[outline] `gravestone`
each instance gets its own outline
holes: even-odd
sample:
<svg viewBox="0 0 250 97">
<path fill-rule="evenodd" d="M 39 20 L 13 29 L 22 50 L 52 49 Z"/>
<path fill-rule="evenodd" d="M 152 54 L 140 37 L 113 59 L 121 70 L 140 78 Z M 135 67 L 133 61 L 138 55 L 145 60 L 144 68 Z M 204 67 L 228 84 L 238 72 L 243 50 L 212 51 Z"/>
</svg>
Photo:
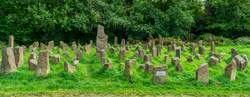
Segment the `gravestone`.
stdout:
<svg viewBox="0 0 250 97">
<path fill-rule="evenodd" d="M 154 68 L 154 67 L 151 63 L 147 62 L 145 65 L 144 71 L 148 73 L 152 73 Z"/>
<path fill-rule="evenodd" d="M 244 60 L 246 59 L 239 55 L 236 55 L 234 58 L 236 62 L 237 66 L 240 70 L 245 70 L 246 66 L 247 68 L 247 62 L 248 64 L 247 60 Z"/>
<path fill-rule="evenodd" d="M 126 41 L 127 40 L 123 39 L 121 41 L 121 46 L 124 47 L 126 46 Z"/>
<path fill-rule="evenodd" d="M 176 48 L 176 53 L 175 57 L 176 57 L 180 58 L 181 54 L 181 48 L 177 47 L 179 48 Z"/>
<path fill-rule="evenodd" d="M 199 46 L 199 53 L 200 55 L 204 55 L 205 53 L 205 49 L 206 51 L 205 46 Z"/>
<path fill-rule="evenodd" d="M 157 56 L 160 56 L 162 50 L 161 45 L 158 45 L 156 46 L 157 50 Z"/>
<path fill-rule="evenodd" d="M 156 67 L 154 67 L 153 81 L 154 83 L 159 84 L 165 84 L 167 79 L 167 73 L 166 66 L 162 65 L 164 66 Z"/>
<path fill-rule="evenodd" d="M 121 48 L 120 51 L 119 55 L 119 59 L 122 61 L 124 61 L 126 57 L 126 49 L 125 48 Z"/>
<path fill-rule="evenodd" d="M 183 68 L 181 64 L 180 63 L 180 59 L 178 57 L 174 57 L 176 58 L 173 58 L 172 63 L 175 65 L 176 71 L 181 72 L 183 71 Z"/>
<path fill-rule="evenodd" d="M 117 46 L 118 44 L 118 37 L 115 36 L 114 39 L 114 45 Z"/>
<path fill-rule="evenodd" d="M 144 58 L 144 62 L 147 63 L 147 62 L 151 63 L 152 61 L 152 56 L 150 55 L 145 55 Z"/>
<path fill-rule="evenodd" d="M 51 50 L 54 48 L 54 41 L 49 41 L 48 45 L 48 49 Z"/>
<path fill-rule="evenodd" d="M 202 64 L 196 72 L 196 80 L 197 80 L 206 84 L 210 83 L 209 82 L 209 75 L 208 66 L 205 62 L 205 64 Z"/>
<path fill-rule="evenodd" d="M 225 68 L 225 76 L 227 77 L 232 81 L 236 79 L 237 67 L 236 61 L 234 60 L 232 60 L 230 64 Z"/>
<path fill-rule="evenodd" d="M 72 50 L 75 52 L 77 52 L 77 47 L 78 49 L 76 42 L 74 42 L 76 41 L 72 42 Z"/>
<path fill-rule="evenodd" d="M 22 47 L 18 47 L 14 48 L 14 53 L 15 59 L 16 67 L 19 67 L 23 64 L 24 60 L 24 48 Z"/>
<path fill-rule="evenodd" d="M 215 44 L 213 40 L 211 43 L 211 48 L 210 52 L 213 53 L 211 52 L 215 52 Z"/>
<path fill-rule="evenodd" d="M 39 54 L 38 62 L 36 70 L 37 72 L 36 71 L 37 75 L 37 76 L 41 76 L 44 77 L 48 75 L 50 71 L 49 58 L 49 52 L 47 51 L 41 51 Z"/>
<path fill-rule="evenodd" d="M 108 63 L 107 61 L 104 65 L 104 70 L 107 70 L 112 69 L 112 62 L 109 58 Z"/>
<path fill-rule="evenodd" d="M 233 58 L 238 55 L 238 52 L 236 48 L 232 48 L 231 51 L 232 58 Z"/>
<path fill-rule="evenodd" d="M 15 36 L 11 35 L 9 37 L 9 47 L 12 47 L 13 49 L 14 45 L 14 37 Z"/>
<path fill-rule="evenodd" d="M 109 37 L 105 34 L 104 30 L 104 27 L 102 25 L 98 25 L 98 28 L 96 40 L 96 49 L 98 54 L 103 48 L 105 50 L 107 46 L 108 38 Z"/>
<path fill-rule="evenodd" d="M 66 61 L 64 63 L 64 71 L 69 73 L 73 73 L 77 71 L 76 70 L 75 66 L 71 65 Z"/>
<path fill-rule="evenodd" d="M 124 74 L 129 81 L 133 80 L 132 79 L 133 71 L 133 66 L 136 62 L 136 60 L 132 59 L 131 60 L 127 60 L 125 64 Z"/>
<path fill-rule="evenodd" d="M 196 47 L 195 43 L 191 43 L 191 52 L 192 54 L 196 54 Z"/>
<path fill-rule="evenodd" d="M 215 57 L 216 56 L 211 56 L 209 62 L 210 65 L 217 65 L 219 62 L 219 58 Z"/>
<path fill-rule="evenodd" d="M 50 57 L 49 55 L 50 62 L 55 64 L 59 64 L 61 59 L 59 55 L 51 55 Z"/>
<path fill-rule="evenodd" d="M 91 52 L 92 46 L 91 45 L 93 44 L 86 44 L 84 47 L 86 54 L 89 54 Z"/>
<path fill-rule="evenodd" d="M 35 70 L 37 65 L 37 61 L 36 54 L 35 52 L 31 52 L 29 59 L 29 69 L 31 70 Z"/>
<path fill-rule="evenodd" d="M 157 49 L 154 45 L 151 50 L 153 58 L 154 57 L 158 56 L 157 55 Z"/>
<path fill-rule="evenodd" d="M 144 57 L 144 50 L 140 48 L 138 50 L 138 56 L 142 58 Z"/>
<path fill-rule="evenodd" d="M 8 73 L 15 72 L 17 68 L 16 66 L 14 53 L 12 49 L 12 47 L 6 47 L 8 48 L 3 48 L 2 51 L 2 60 L 1 69 L 2 73 Z"/>
<path fill-rule="evenodd" d="M 76 59 L 77 60 L 81 60 L 83 56 L 83 52 L 84 51 L 80 50 L 77 52 Z"/>
</svg>

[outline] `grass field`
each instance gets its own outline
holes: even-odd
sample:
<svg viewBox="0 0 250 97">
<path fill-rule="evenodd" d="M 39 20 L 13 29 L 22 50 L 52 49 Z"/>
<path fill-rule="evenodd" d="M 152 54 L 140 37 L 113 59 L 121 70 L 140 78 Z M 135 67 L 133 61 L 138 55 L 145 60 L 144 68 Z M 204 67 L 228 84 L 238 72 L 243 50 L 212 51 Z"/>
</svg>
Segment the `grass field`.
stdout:
<svg viewBox="0 0 250 97">
<path fill-rule="evenodd" d="M 152 82 L 152 75 L 144 72 L 143 70 L 139 69 L 140 65 L 143 64 L 143 59 L 135 57 L 135 47 L 132 46 L 130 51 L 126 54 L 126 59 L 136 59 L 137 61 L 136 65 L 133 66 L 133 81 L 129 82 L 123 75 L 124 66 L 124 62 L 120 61 L 118 57 L 119 51 L 120 50 L 116 50 L 117 53 L 108 53 L 107 55 L 112 61 L 113 65 L 113 69 L 107 71 L 103 71 L 103 67 L 100 62 L 99 58 L 97 57 L 95 51 L 95 47 L 90 54 L 84 54 L 82 59 L 79 64 L 77 68 L 77 72 L 72 74 L 64 72 L 63 64 L 66 59 L 68 61 L 73 59 L 75 55 L 72 50 L 69 50 L 71 58 L 62 57 L 61 64 L 50 64 L 51 68 L 51 72 L 48 76 L 44 78 L 36 77 L 35 72 L 28 69 L 29 50 L 26 48 L 25 57 L 25 63 L 19 68 L 18 68 L 17 72 L 0 76 L 0 95 L 4 96 L 15 95 L 23 96 L 32 95 L 58 95 L 77 94 L 75 95 L 93 94 L 100 95 L 98 94 L 109 95 L 137 95 L 141 96 L 150 95 L 172 95 L 179 96 L 183 95 L 196 96 L 227 96 L 231 95 L 244 96 L 250 96 L 250 71 L 249 67 L 244 71 L 237 71 L 237 77 L 235 81 L 229 81 L 229 79 L 224 76 L 224 70 L 226 66 L 231 60 L 231 48 L 237 48 L 240 54 L 246 54 L 249 58 L 250 54 L 250 45 L 227 45 L 225 46 L 218 46 L 215 51 L 219 53 L 224 53 L 225 56 L 220 63 L 216 66 L 209 66 L 209 76 L 210 84 L 206 85 L 196 81 L 195 78 L 195 72 L 202 63 L 208 63 L 209 51 L 210 46 L 207 46 L 206 53 L 200 60 L 196 60 L 196 59 L 192 62 L 187 62 L 186 57 L 191 54 L 187 48 L 182 54 L 181 59 L 181 63 L 184 67 L 184 71 L 180 73 L 175 70 L 175 66 L 171 63 L 171 59 L 169 58 L 166 64 L 168 67 L 168 74 L 167 83 L 163 85 L 157 85 Z M 163 61 L 164 55 L 174 56 L 176 52 L 168 52 L 166 46 L 162 52 L 161 56 L 154 58 L 152 63 L 156 66 L 158 65 L 165 64 Z M 54 55 L 59 53 L 58 49 L 53 49 Z M 149 50 L 145 51 L 150 54 Z M 61 56 L 65 56 L 62 53 Z"/>
</svg>

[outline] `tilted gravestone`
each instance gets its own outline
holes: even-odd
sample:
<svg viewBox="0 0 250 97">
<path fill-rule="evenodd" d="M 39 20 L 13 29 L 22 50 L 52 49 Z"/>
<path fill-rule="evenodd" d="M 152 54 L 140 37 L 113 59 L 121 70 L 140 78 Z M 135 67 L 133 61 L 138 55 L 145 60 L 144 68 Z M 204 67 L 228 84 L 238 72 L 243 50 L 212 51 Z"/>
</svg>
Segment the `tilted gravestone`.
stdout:
<svg viewBox="0 0 250 97">
<path fill-rule="evenodd" d="M 207 63 L 203 64 L 202 64 L 196 72 L 196 80 L 197 80 L 206 84 L 210 83 L 209 82 L 209 74 L 208 67 Z"/>
<path fill-rule="evenodd" d="M 22 47 L 17 47 L 12 50 L 14 50 L 15 62 L 17 67 L 19 67 L 23 64 L 24 60 L 24 48 Z"/>
<path fill-rule="evenodd" d="M 8 73 L 15 72 L 17 68 L 16 66 L 14 53 L 13 52 L 12 47 L 6 47 L 8 48 L 3 48 L 2 51 L 2 62 L 1 69 L 2 73 Z"/>
<path fill-rule="evenodd" d="M 133 70 L 133 66 L 136 62 L 136 60 L 132 59 L 128 60 L 127 60 L 125 64 L 124 74 L 126 78 L 130 81 L 132 80 Z"/>
<path fill-rule="evenodd" d="M 47 51 L 42 51 L 39 53 L 39 57 L 37 66 L 36 70 L 37 76 L 41 76 L 44 77 L 48 75 L 50 71 L 49 58 L 49 52 Z"/>
<path fill-rule="evenodd" d="M 231 81 L 236 79 L 237 67 L 236 61 L 234 60 L 232 60 L 230 64 L 225 68 L 225 76 L 229 78 Z"/>
<path fill-rule="evenodd" d="M 96 40 L 96 49 L 98 54 L 103 48 L 105 50 L 107 46 L 108 38 L 109 37 L 105 34 L 104 30 L 104 27 L 102 25 L 98 25 L 98 28 Z"/>
<path fill-rule="evenodd" d="M 247 60 L 248 62 L 246 55 L 245 57 L 239 56 L 241 55 L 236 55 L 234 58 L 236 62 L 237 66 L 240 70 L 245 70 L 247 66 L 247 62 L 248 64 Z"/>
<path fill-rule="evenodd" d="M 64 71 L 69 73 L 73 73 L 77 71 L 76 70 L 75 66 L 71 65 L 66 61 L 64 63 Z"/>
<path fill-rule="evenodd" d="M 162 65 L 164 66 L 156 67 L 154 67 L 153 81 L 154 83 L 158 84 L 162 84 L 166 83 L 167 77 L 167 71 L 166 66 Z"/>
</svg>

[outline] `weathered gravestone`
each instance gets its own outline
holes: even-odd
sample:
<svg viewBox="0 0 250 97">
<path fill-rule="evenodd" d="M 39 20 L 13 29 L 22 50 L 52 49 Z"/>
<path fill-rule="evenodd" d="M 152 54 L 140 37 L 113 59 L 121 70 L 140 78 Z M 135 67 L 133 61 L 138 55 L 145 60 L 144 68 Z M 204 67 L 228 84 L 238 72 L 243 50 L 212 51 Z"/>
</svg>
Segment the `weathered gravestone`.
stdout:
<svg viewBox="0 0 250 97">
<path fill-rule="evenodd" d="M 76 59 L 77 60 L 81 60 L 83 56 L 83 52 L 84 51 L 80 50 L 77 52 Z"/>
<path fill-rule="evenodd" d="M 157 49 L 154 45 L 151 50 L 153 58 L 154 57 L 158 56 L 157 55 Z"/>
<path fill-rule="evenodd" d="M 16 66 L 19 67 L 23 64 L 24 60 L 24 48 L 22 47 L 17 47 L 15 48 L 14 49 L 14 53 Z"/>
<path fill-rule="evenodd" d="M 112 69 L 112 62 L 109 58 L 108 60 L 109 61 L 105 63 L 104 66 L 104 70 L 107 70 Z"/>
<path fill-rule="evenodd" d="M 103 48 L 105 50 L 107 46 L 108 37 L 105 33 L 104 31 L 104 27 L 102 25 L 98 25 L 98 28 L 96 40 L 96 49 L 98 54 Z"/>
<path fill-rule="evenodd" d="M 72 42 L 72 50 L 75 52 L 77 52 L 78 48 L 76 42 L 74 42 L 76 41 Z"/>
<path fill-rule="evenodd" d="M 214 41 L 211 41 L 211 48 L 210 53 L 214 53 L 213 52 L 215 53 L 215 45 Z"/>
<path fill-rule="evenodd" d="M 125 64 L 124 74 L 126 78 L 130 81 L 132 81 L 133 70 L 133 66 L 136 62 L 136 60 L 132 59 L 131 60 L 127 60 Z"/>
<path fill-rule="evenodd" d="M 74 73 L 76 70 L 75 66 L 71 65 L 66 61 L 64 63 L 64 71 L 70 73 Z"/>
<path fill-rule="evenodd" d="M 140 48 L 138 50 L 138 56 L 142 58 L 144 57 L 144 50 Z"/>
<path fill-rule="evenodd" d="M 49 58 L 49 52 L 47 51 L 41 51 L 39 55 L 39 57 L 37 66 L 36 70 L 37 76 L 41 76 L 44 77 L 48 75 L 50 71 Z"/>
<path fill-rule="evenodd" d="M 192 54 L 196 54 L 196 47 L 195 43 L 191 43 L 191 47 L 189 48 L 192 50 L 190 50 Z"/>
<path fill-rule="evenodd" d="M 176 53 L 175 57 L 176 57 L 180 58 L 181 54 L 181 48 L 177 47 L 179 48 L 176 48 Z"/>
<path fill-rule="evenodd" d="M 144 55 L 144 62 L 147 63 L 147 62 L 151 63 L 152 61 L 152 56 L 148 54 L 146 55 Z"/>
<path fill-rule="evenodd" d="M 232 58 L 233 58 L 238 55 L 239 55 L 237 49 L 236 48 L 232 48 L 231 51 Z"/>
<path fill-rule="evenodd" d="M 121 48 L 119 54 L 119 59 L 122 61 L 124 61 L 126 56 L 126 49 L 125 48 Z"/>
<path fill-rule="evenodd" d="M 48 49 L 51 50 L 54 48 L 54 41 L 49 41 L 48 44 Z"/>
<path fill-rule="evenodd" d="M 16 71 L 16 67 L 15 58 L 12 48 L 13 47 L 6 47 L 8 48 L 3 48 L 2 51 L 2 62 L 1 69 L 2 73 L 8 73 L 15 72 Z"/>
<path fill-rule="evenodd" d="M 234 60 L 232 60 L 230 64 L 225 68 L 225 76 L 229 78 L 231 81 L 236 79 L 237 67 L 236 61 Z"/>
<path fill-rule="evenodd" d="M 101 63 L 103 66 L 106 62 L 106 53 L 104 49 L 103 48 L 100 52 L 100 57 Z"/>
<path fill-rule="evenodd" d="M 205 53 L 205 49 L 206 51 L 205 46 L 199 46 L 199 53 L 200 55 L 204 55 Z"/>
<path fill-rule="evenodd" d="M 240 70 L 245 70 L 248 64 L 246 63 L 248 63 L 247 60 L 248 62 L 246 55 L 245 57 L 239 56 L 241 55 L 236 55 L 234 58 L 236 62 L 237 66 Z"/>
<path fill-rule="evenodd" d="M 37 64 L 36 53 L 35 52 L 31 52 L 29 59 L 29 69 L 32 70 L 36 70 Z"/>
<path fill-rule="evenodd" d="M 118 37 L 115 36 L 114 39 L 114 45 L 117 46 L 118 44 Z"/>
<path fill-rule="evenodd" d="M 215 57 L 216 56 L 211 56 L 209 62 L 210 65 L 217 65 L 219 62 L 219 58 Z"/>
<path fill-rule="evenodd" d="M 174 57 L 176 58 L 173 58 L 172 63 L 175 65 L 176 71 L 181 72 L 183 71 L 183 68 L 181 64 L 180 63 L 180 59 L 178 57 Z"/>
<path fill-rule="evenodd" d="M 121 41 L 121 46 L 124 48 L 126 45 L 126 41 L 127 40 L 123 39 Z"/>
<path fill-rule="evenodd" d="M 166 66 L 162 66 L 158 67 L 154 67 L 153 81 L 154 83 L 158 84 L 162 84 L 166 83 L 167 77 L 167 73 Z"/>
<path fill-rule="evenodd" d="M 12 47 L 13 49 L 14 45 L 14 37 L 15 36 L 11 35 L 9 37 L 9 47 Z"/>
<path fill-rule="evenodd" d="M 202 64 L 196 72 L 196 80 L 197 80 L 206 84 L 210 83 L 209 82 L 209 75 L 208 66 L 205 62 L 205 64 Z"/>
<path fill-rule="evenodd" d="M 50 62 L 55 64 L 59 64 L 61 60 L 61 59 L 59 55 L 51 55 L 50 57 L 49 55 Z"/>
</svg>

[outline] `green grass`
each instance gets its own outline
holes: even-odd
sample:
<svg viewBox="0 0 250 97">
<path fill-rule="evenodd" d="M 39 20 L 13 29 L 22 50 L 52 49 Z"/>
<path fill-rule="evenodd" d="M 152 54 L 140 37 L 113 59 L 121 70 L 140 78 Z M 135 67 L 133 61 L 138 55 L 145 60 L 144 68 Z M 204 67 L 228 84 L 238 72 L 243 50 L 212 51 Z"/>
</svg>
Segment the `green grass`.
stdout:
<svg viewBox="0 0 250 97">
<path fill-rule="evenodd" d="M 117 53 L 108 53 L 107 56 L 112 60 L 113 64 L 113 69 L 107 71 L 103 71 L 103 67 L 100 63 L 99 59 L 96 55 L 94 47 L 90 54 L 84 54 L 82 60 L 80 60 L 80 64 L 78 65 L 76 73 L 70 74 L 64 72 L 63 64 L 65 60 L 69 61 L 69 60 L 73 59 L 75 55 L 72 50 L 69 50 L 71 58 L 62 57 L 62 60 L 60 64 L 51 64 L 51 71 L 48 77 L 42 78 L 36 77 L 35 72 L 28 69 L 28 65 L 27 61 L 29 56 L 29 51 L 27 48 L 25 55 L 25 62 L 22 67 L 18 68 L 17 72 L 5 75 L 0 75 L 0 95 L 24 95 L 55 94 L 67 93 L 70 94 L 98 94 L 141 95 L 163 95 L 167 94 L 174 95 L 189 95 L 222 96 L 233 95 L 250 96 L 250 73 L 248 68 L 244 71 L 237 71 L 237 79 L 234 81 L 229 81 L 229 79 L 224 76 L 224 70 L 226 66 L 230 60 L 230 52 L 232 47 L 237 48 L 240 54 L 245 54 L 250 57 L 250 50 L 249 45 L 240 45 L 230 46 L 220 46 L 216 48 L 217 52 L 225 53 L 225 57 L 222 59 L 221 63 L 216 66 L 209 66 L 209 70 L 210 84 L 206 85 L 196 81 L 195 79 L 195 72 L 202 63 L 208 63 L 209 47 L 207 47 L 206 51 L 206 55 L 199 60 L 194 59 L 194 62 L 187 62 L 186 58 L 190 53 L 188 49 L 182 53 L 181 59 L 181 63 L 184 68 L 184 72 L 181 73 L 176 71 L 174 65 L 171 64 L 171 59 L 169 58 L 167 63 L 163 63 L 164 54 L 165 55 L 175 56 L 175 52 L 168 52 L 165 46 L 161 55 L 161 56 L 154 58 L 153 63 L 155 66 L 165 64 L 168 66 L 168 75 L 167 83 L 163 85 L 157 85 L 152 82 L 152 75 L 144 72 L 143 70 L 139 69 L 140 64 L 143 64 L 143 60 L 135 56 L 135 47 L 131 47 L 131 50 L 127 54 L 126 59 L 130 59 L 135 58 L 137 61 L 136 65 L 133 66 L 134 73 L 132 82 L 130 82 L 123 76 L 124 62 L 120 61 L 118 57 L 118 52 L 120 51 L 116 50 Z M 56 55 L 59 53 L 58 49 L 54 49 L 53 51 Z M 149 50 L 147 50 L 147 54 L 150 54 Z"/>
</svg>

